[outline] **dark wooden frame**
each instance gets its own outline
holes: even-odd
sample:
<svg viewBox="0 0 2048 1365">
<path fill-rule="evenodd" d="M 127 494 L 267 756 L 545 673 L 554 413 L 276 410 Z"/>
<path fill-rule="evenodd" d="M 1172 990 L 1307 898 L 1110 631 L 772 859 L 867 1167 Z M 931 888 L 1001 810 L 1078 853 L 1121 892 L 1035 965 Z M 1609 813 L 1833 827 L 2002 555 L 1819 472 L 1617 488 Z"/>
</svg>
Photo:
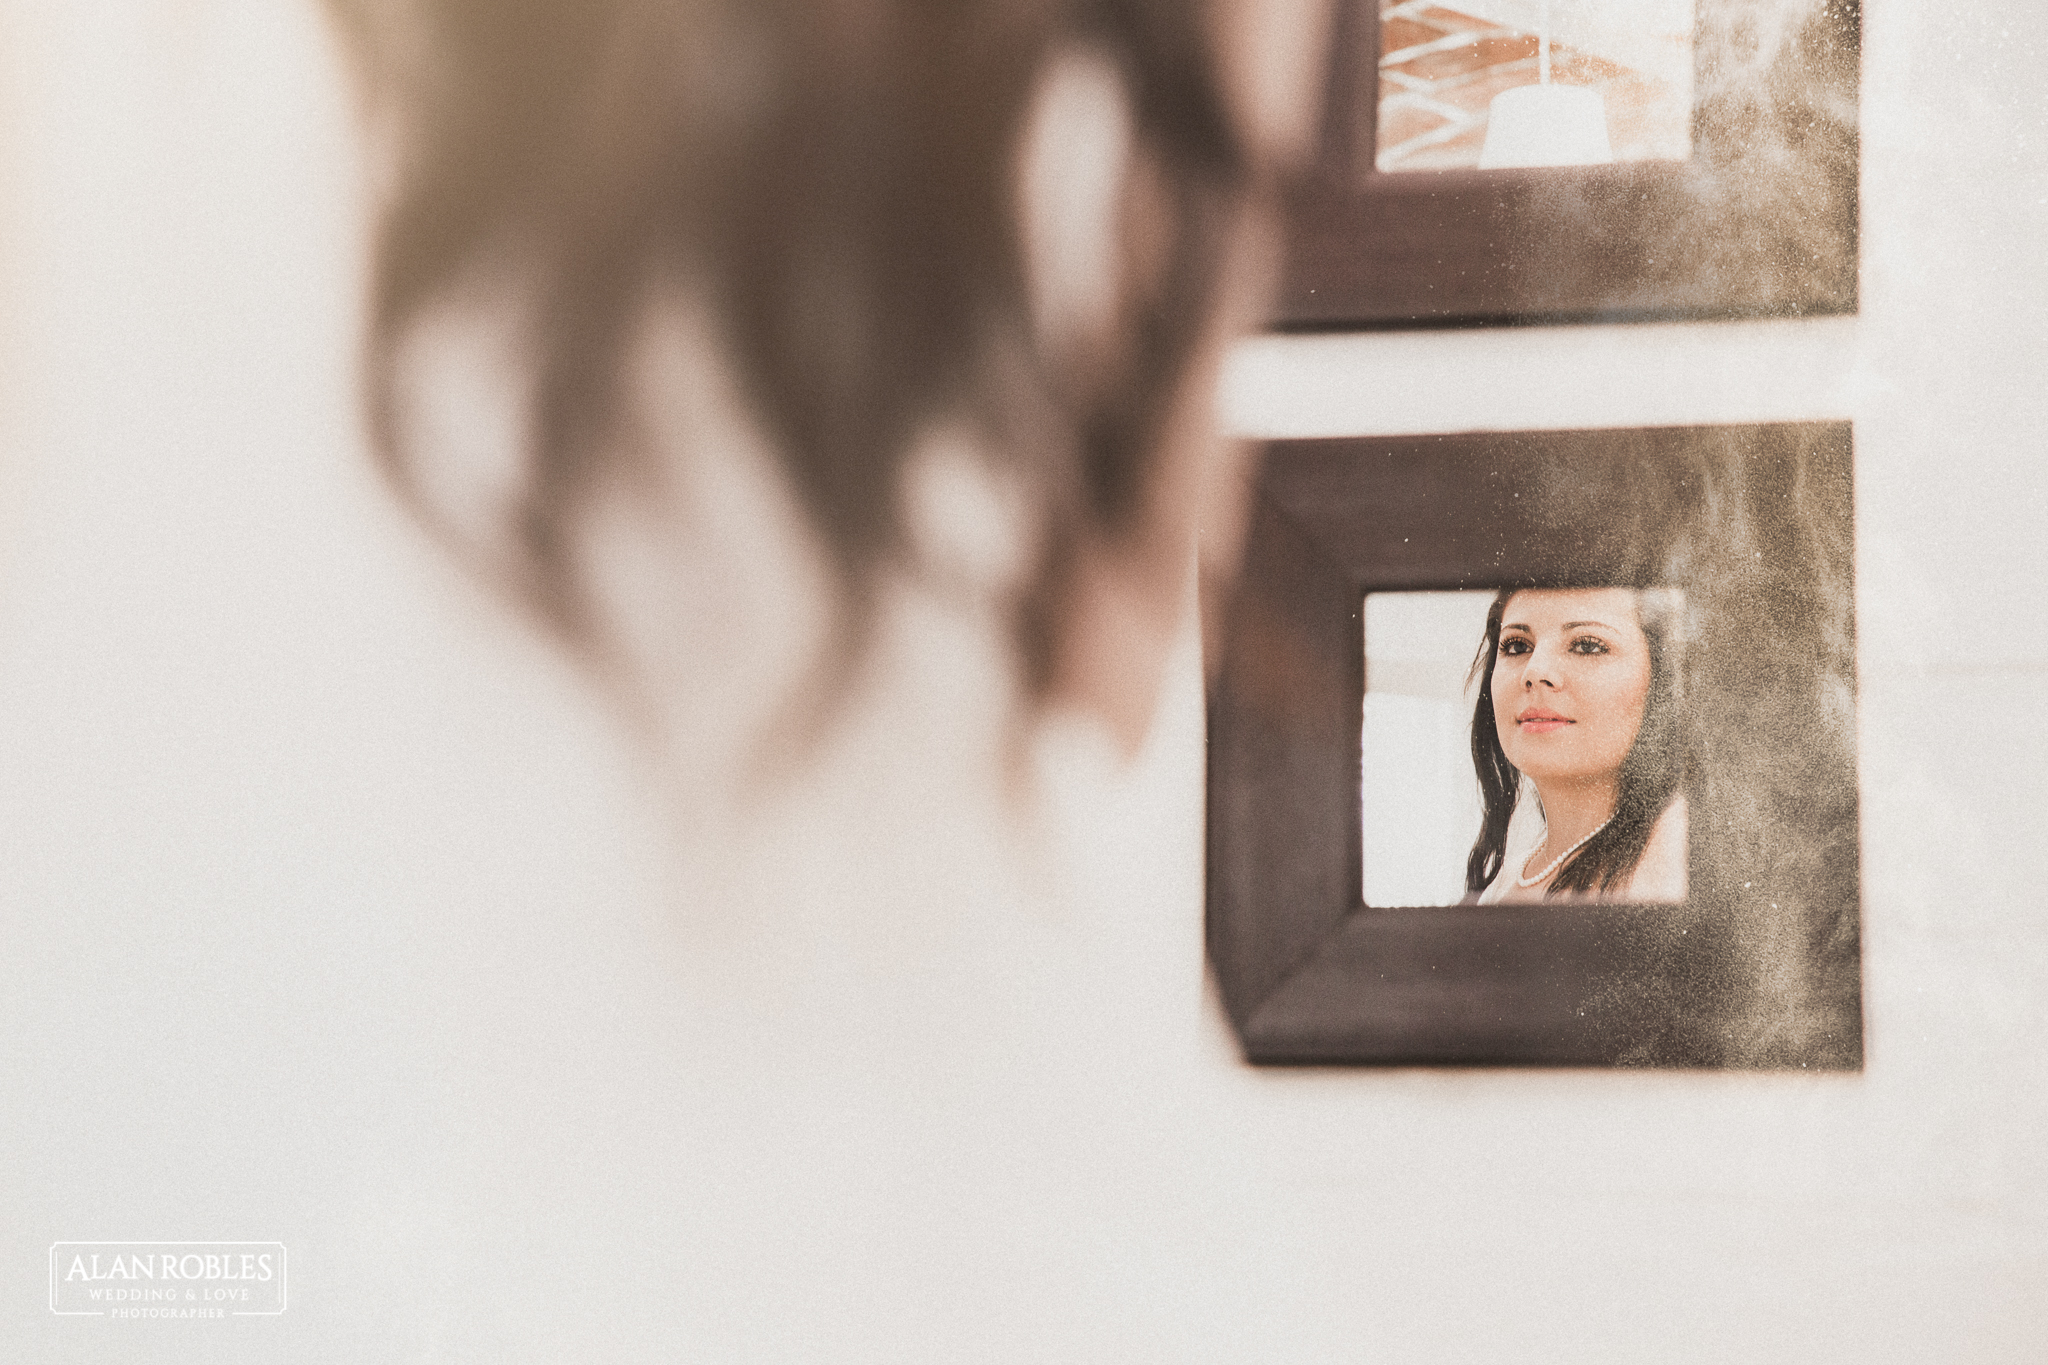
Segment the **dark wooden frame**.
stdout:
<svg viewBox="0 0 2048 1365">
<path fill-rule="evenodd" d="M 1207 940 L 1219 993 L 1248 1059 L 1260 1063 L 1456 1063 L 1860 1068 L 1862 1051 L 1854 675 L 1852 454 L 1847 424 L 1777 425 L 1290 441 L 1269 444 L 1257 484 L 1240 583 L 1220 620 L 1208 709 Z M 1688 647 L 1684 688 L 1699 755 L 1691 781 L 1691 898 L 1683 905 L 1365 907 L 1359 869 L 1363 595 L 1373 591 L 1548 585 L 1682 586 L 1699 636 Z"/>
<path fill-rule="evenodd" d="M 1289 256 L 1276 324 L 1283 329 L 1383 327 L 1853 313 L 1857 306 L 1857 91 L 1861 0 L 1823 0 L 1805 27 L 1789 34 L 1768 61 L 1757 57 L 1759 34 L 1744 26 L 1742 0 L 1698 0 L 1693 156 L 1687 161 L 1544 169 L 1377 172 L 1371 165 L 1376 136 L 1379 0 L 1338 0 L 1323 129 L 1313 170 L 1294 191 L 1289 208 Z"/>
</svg>

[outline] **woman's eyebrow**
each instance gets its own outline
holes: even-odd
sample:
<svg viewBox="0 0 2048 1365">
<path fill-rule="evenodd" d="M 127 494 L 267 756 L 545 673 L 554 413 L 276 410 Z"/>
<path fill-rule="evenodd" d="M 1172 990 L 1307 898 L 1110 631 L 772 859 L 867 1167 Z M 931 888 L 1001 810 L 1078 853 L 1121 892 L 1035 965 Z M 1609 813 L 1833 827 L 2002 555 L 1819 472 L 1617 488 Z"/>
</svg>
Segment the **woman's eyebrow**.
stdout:
<svg viewBox="0 0 2048 1365">
<path fill-rule="evenodd" d="M 1603 622 L 1587 620 L 1581 621 L 1568 622 L 1563 625 L 1562 629 L 1568 630 L 1591 626 L 1612 631 L 1616 628 Z"/>
</svg>

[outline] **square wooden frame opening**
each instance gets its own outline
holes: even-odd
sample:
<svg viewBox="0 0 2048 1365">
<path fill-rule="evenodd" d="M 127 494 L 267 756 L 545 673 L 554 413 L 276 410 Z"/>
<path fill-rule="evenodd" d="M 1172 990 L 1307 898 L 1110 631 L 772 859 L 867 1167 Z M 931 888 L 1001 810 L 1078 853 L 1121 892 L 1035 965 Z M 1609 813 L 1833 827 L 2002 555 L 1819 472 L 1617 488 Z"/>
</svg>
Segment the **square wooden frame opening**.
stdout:
<svg viewBox="0 0 2048 1365">
<path fill-rule="evenodd" d="M 1850 429 L 1834 423 L 1281 441 L 1266 447 L 1237 591 L 1223 612 L 1208 703 L 1207 937 L 1212 970 L 1248 1060 L 1269 1063 L 1558 1064 L 1860 1069 L 1862 1055 Z M 1679 586 L 1695 624 L 1686 650 L 1685 713 L 1698 750 L 1687 793 L 1691 809 L 1691 896 L 1684 905 L 1551 904 L 1370 907 L 1362 904 L 1359 854 L 1364 594 L 1376 591 L 1591 585 Z"/>
<path fill-rule="evenodd" d="M 1312 170 L 1295 189 L 1289 205 L 1288 260 L 1276 325 L 1287 330 L 1853 313 L 1857 306 L 1859 0 L 1785 0 L 1783 29 L 1763 25 L 1751 0 L 1697 0 L 1692 154 L 1687 161 L 1505 170 L 1378 171 L 1372 168 L 1378 113 L 1379 0 L 1341 0 L 1335 20 L 1324 119 Z"/>
</svg>

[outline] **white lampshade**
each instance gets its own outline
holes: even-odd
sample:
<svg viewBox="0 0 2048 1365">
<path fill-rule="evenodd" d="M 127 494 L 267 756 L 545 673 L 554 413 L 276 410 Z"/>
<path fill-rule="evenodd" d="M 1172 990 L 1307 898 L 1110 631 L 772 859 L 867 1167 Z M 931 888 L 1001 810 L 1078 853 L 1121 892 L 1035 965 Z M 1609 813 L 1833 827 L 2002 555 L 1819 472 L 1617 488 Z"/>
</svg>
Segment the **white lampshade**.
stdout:
<svg viewBox="0 0 2048 1365">
<path fill-rule="evenodd" d="M 1597 90 L 1558 84 L 1532 84 L 1504 90 L 1491 101 L 1487 131 L 1478 164 L 1481 169 L 1601 164 L 1613 162 L 1603 98 Z"/>
</svg>

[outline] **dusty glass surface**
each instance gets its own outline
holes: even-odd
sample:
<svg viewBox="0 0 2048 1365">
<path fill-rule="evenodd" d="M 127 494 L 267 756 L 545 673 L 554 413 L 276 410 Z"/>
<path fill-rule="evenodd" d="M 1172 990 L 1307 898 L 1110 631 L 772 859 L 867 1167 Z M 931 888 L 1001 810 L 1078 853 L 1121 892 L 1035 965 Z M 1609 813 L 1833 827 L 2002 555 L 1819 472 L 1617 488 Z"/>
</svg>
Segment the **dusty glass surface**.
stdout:
<svg viewBox="0 0 2048 1365">
<path fill-rule="evenodd" d="M 1684 160 L 1691 154 L 1694 0 L 1382 0 L 1375 170 L 1392 171 L 1595 164 L 1611 161 Z"/>
<path fill-rule="evenodd" d="M 1589 588 L 1518 590 L 1505 605 L 1486 731 L 1474 727 L 1480 680 L 1475 664 L 1486 638 L 1492 591 L 1370 593 L 1364 597 L 1364 691 L 1361 739 L 1361 876 L 1364 903 L 1379 906 L 1442 905 L 1468 900 L 1541 901 L 1551 873 L 1564 878 L 1575 853 L 1623 859 L 1611 882 L 1563 894 L 1629 901 L 1683 901 L 1687 893 L 1687 812 L 1683 786 L 1690 748 L 1683 712 L 1682 642 L 1690 633 L 1683 595 L 1673 590 Z M 1495 793 L 1499 820 L 1486 865 L 1495 870 L 1482 892 L 1467 888 L 1467 865 L 1487 815 L 1473 754 L 1482 737 L 1512 779 Z M 1632 853 L 1597 855 L 1592 839 L 1611 824 L 1610 842 L 1634 827 Z"/>
<path fill-rule="evenodd" d="M 1365 690 L 1362 741 L 1362 872 L 1365 903 L 1380 906 L 1452 904 L 1464 897 L 1465 860 L 1481 823 L 1481 803 L 1469 755 L 1472 694 L 1465 681 L 1484 632 L 1492 591 L 1373 593 L 1365 596 Z"/>
</svg>

